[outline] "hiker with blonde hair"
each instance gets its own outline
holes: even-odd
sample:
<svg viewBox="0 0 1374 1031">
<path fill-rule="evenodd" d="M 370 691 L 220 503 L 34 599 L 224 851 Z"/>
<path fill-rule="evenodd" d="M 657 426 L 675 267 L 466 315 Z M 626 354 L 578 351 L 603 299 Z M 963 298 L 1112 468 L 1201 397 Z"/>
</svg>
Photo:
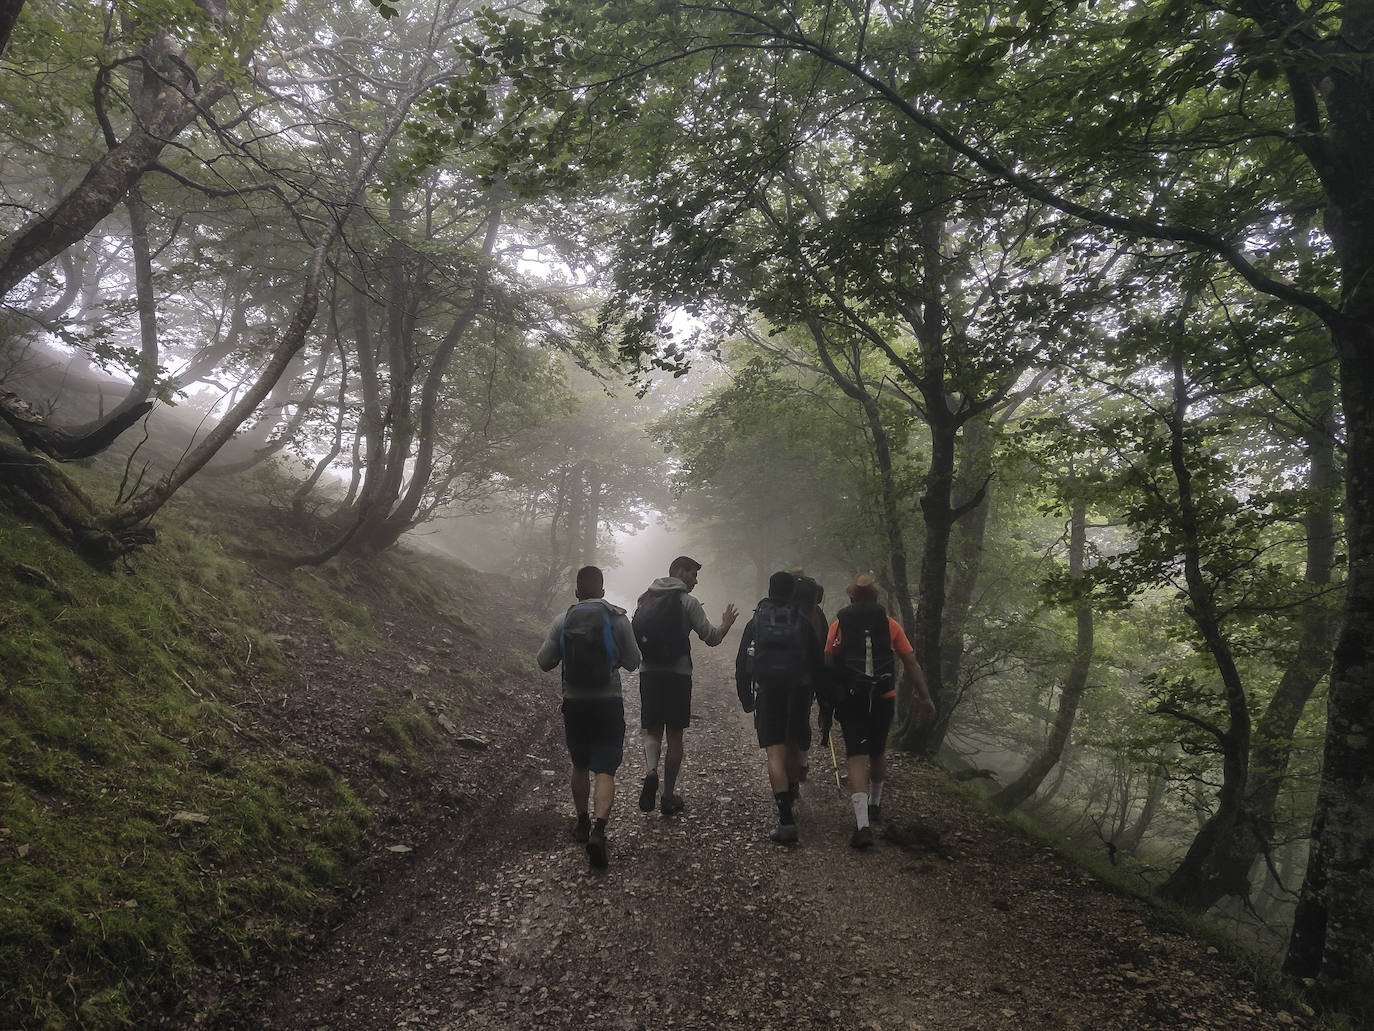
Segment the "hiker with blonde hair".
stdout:
<svg viewBox="0 0 1374 1031">
<path fill-rule="evenodd" d="M 894 674 L 894 657 L 899 660 L 914 689 L 913 718 L 922 726 L 935 720 L 935 708 L 913 649 L 901 625 L 879 603 L 880 585 L 870 573 L 856 575 L 846 590 L 850 601 L 830 626 L 825 649 L 825 663 L 834 669 L 835 716 L 840 723 L 847 754 L 847 766 L 855 824 L 850 846 L 861 850 L 874 844 L 872 824 L 881 821 L 886 773 L 885 752 L 895 713 L 897 683 Z"/>
</svg>

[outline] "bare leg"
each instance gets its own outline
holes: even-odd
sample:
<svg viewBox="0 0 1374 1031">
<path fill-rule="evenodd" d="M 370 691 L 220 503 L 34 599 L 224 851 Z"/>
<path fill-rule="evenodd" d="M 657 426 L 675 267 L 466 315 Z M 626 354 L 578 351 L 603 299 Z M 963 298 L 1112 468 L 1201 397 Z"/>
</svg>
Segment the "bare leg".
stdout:
<svg viewBox="0 0 1374 1031">
<path fill-rule="evenodd" d="M 663 792 L 665 796 L 673 793 L 677 779 L 684 757 L 683 729 L 668 727 L 666 731 L 666 748 L 664 758 Z"/>
<path fill-rule="evenodd" d="M 641 741 L 645 756 L 645 775 L 656 773 L 662 751 L 662 747 L 665 728 L 662 724 L 652 729 L 641 730 Z"/>
<path fill-rule="evenodd" d="M 580 814 L 588 812 L 590 788 L 589 770 L 574 767 L 570 769 L 569 780 L 575 811 Z"/>
<path fill-rule="evenodd" d="M 789 775 L 787 770 L 785 745 L 773 745 L 766 748 L 766 755 L 770 786 L 775 794 L 788 791 L 789 786 Z"/>
<path fill-rule="evenodd" d="M 615 782 L 613 774 L 597 773 L 595 777 L 595 817 L 599 820 L 607 820 L 611 812 L 615 796 Z"/>
</svg>

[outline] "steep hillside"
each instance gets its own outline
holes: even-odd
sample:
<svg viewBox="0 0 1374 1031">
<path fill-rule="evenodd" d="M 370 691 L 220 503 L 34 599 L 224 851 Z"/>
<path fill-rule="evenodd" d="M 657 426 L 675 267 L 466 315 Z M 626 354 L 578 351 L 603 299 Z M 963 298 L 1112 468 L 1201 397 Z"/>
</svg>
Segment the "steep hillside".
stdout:
<svg viewBox="0 0 1374 1031">
<path fill-rule="evenodd" d="M 434 555 L 398 552 L 368 564 L 293 571 L 263 554 L 304 550 L 311 542 L 283 516 L 270 479 L 217 485 L 182 498 L 158 520 L 159 542 L 110 575 L 92 570 L 39 530 L 0 511 L 0 971 L 0 1028 L 142 1026 L 152 1012 L 213 1012 L 218 983 L 309 941 L 339 904 L 370 876 L 375 863 L 472 818 L 481 810 L 493 772 L 490 742 L 528 731 L 548 714 L 513 687 L 528 676 L 534 636 L 504 585 Z M 95 469 L 83 475 L 106 480 L 119 471 Z"/>
</svg>

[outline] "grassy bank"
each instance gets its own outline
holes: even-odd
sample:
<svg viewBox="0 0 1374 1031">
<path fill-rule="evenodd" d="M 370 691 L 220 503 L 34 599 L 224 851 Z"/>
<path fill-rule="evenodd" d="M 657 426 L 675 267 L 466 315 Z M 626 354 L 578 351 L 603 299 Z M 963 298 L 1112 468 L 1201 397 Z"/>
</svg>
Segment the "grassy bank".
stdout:
<svg viewBox="0 0 1374 1031">
<path fill-rule="evenodd" d="M 286 546 L 249 506 L 240 480 L 230 492 L 174 506 L 159 516 L 159 542 L 110 574 L 91 569 L 49 536 L 0 508 L 0 1028 L 130 1028 L 211 984 L 226 970 L 255 966 L 295 947 L 352 884 L 375 822 L 366 800 L 395 799 L 394 780 L 383 793 L 315 748 L 307 725 L 302 733 L 262 731 L 264 709 L 280 714 L 295 681 L 281 647 L 283 627 L 258 609 L 264 586 L 289 600 L 297 623 L 325 628 L 317 661 L 338 665 L 358 653 L 378 652 L 378 613 L 359 600 L 356 573 L 251 568 L 244 557 L 265 539 Z M 377 686 L 358 702 L 358 730 L 381 778 L 405 777 L 435 746 L 434 713 L 448 710 L 395 675 L 375 677 Z M 479 632 L 459 612 L 478 581 L 402 556 L 386 556 L 366 572 L 392 607 L 421 610 L 469 640 Z M 213 1014 L 213 997 L 193 999 L 187 1011 Z"/>
<path fill-rule="evenodd" d="M 250 741 L 240 730 L 234 708 L 247 677 L 270 678 L 281 668 L 244 587 L 247 570 L 211 541 L 174 527 L 164 528 L 162 542 L 113 575 L 93 571 L 43 534 L 0 512 L 0 672 L 0 971 L 0 1027 L 118 1027 L 178 988 L 188 970 L 285 947 L 342 883 L 368 822 L 368 811 L 335 773 L 307 758 Z"/>
</svg>

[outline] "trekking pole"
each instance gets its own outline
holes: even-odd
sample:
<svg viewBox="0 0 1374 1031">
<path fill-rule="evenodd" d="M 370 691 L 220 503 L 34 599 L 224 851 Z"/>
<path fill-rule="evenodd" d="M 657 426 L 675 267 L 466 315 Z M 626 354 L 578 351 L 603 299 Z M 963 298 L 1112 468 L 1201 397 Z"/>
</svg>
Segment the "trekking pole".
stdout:
<svg viewBox="0 0 1374 1031">
<path fill-rule="evenodd" d="M 832 759 L 832 767 L 834 774 L 837 787 L 841 787 L 841 782 L 833 739 L 833 731 L 828 738 L 830 752 Z"/>
</svg>

